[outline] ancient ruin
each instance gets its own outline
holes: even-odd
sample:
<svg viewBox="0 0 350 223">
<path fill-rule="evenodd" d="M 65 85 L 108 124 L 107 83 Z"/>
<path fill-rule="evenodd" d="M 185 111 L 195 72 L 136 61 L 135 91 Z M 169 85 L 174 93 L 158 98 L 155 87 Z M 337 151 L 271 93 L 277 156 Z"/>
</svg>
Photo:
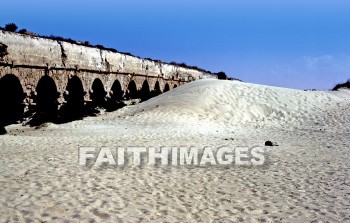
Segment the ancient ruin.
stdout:
<svg viewBox="0 0 350 223">
<path fill-rule="evenodd" d="M 133 56 L 108 50 L 51 39 L 5 31 L 0 30 L 0 96 L 2 125 L 12 123 L 22 117 L 23 113 L 31 109 L 49 119 L 57 115 L 59 108 L 64 107 L 67 114 L 79 113 L 80 108 L 88 103 L 92 106 L 98 106 L 103 107 L 107 102 L 110 106 L 115 102 L 125 99 L 139 98 L 144 100 L 177 87 L 191 81 L 206 78 L 216 78 L 216 76 L 199 70 L 186 68 L 148 59 L 143 59 Z"/>
</svg>

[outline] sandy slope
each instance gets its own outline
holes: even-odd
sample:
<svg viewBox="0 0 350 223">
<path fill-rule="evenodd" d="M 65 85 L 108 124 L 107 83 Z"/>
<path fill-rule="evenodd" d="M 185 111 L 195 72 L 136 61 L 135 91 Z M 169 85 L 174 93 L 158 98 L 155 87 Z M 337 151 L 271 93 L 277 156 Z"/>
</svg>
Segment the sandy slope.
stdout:
<svg viewBox="0 0 350 223">
<path fill-rule="evenodd" d="M 337 92 L 308 92 L 228 81 L 202 80 L 185 85 L 141 104 L 124 108 L 118 111 L 62 125 L 49 124 L 46 128 L 36 129 L 14 125 L 8 127 L 9 134 L 0 138 L 0 221 L 19 222 L 61 222 L 65 220 L 69 222 L 137 222 L 141 221 L 172 222 L 265 222 L 310 222 L 314 220 L 337 222 L 350 221 L 350 160 L 350 134 L 350 91 L 344 90 Z M 268 139 L 278 142 L 280 146 L 269 148 L 267 152 L 267 163 L 261 167 L 250 168 L 233 166 L 229 168 L 217 167 L 165 167 L 87 168 L 78 165 L 78 147 L 83 146 L 156 146 L 206 146 L 219 147 L 224 145 L 233 146 L 247 146 L 262 145 Z"/>
</svg>

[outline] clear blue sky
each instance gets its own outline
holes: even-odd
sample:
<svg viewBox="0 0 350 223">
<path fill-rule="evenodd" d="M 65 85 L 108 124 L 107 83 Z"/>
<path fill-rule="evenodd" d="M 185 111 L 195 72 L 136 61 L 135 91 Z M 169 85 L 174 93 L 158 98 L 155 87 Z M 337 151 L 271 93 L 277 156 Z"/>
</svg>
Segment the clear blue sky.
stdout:
<svg viewBox="0 0 350 223">
<path fill-rule="evenodd" d="M 174 0 L 101 0 L 97 1 L 85 0 L 62 0 L 58 1 L 36 0 L 5 0 L 1 4 L 0 26 L 13 21 L 20 27 L 44 35 L 52 34 L 83 41 L 87 40 L 94 44 L 99 44 L 143 57 L 148 57 L 165 61 L 185 62 L 190 65 L 195 65 L 214 72 L 223 71 L 232 77 L 236 77 L 248 82 L 301 89 L 311 88 L 322 89 L 329 89 L 336 83 L 350 79 L 350 1 L 330 0 L 296 0 L 287 2 L 279 0 L 210 0 L 192 1 Z"/>
</svg>

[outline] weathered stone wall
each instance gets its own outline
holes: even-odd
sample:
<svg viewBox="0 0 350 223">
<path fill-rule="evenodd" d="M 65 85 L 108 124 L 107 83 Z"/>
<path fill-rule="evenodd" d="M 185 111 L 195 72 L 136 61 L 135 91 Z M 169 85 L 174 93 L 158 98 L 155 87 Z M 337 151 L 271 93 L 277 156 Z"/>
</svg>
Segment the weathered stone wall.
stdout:
<svg viewBox="0 0 350 223">
<path fill-rule="evenodd" d="M 0 52 L 0 78 L 8 74 L 13 74 L 19 78 L 24 91 L 29 95 L 35 92 L 36 87 L 40 79 L 45 75 L 49 75 L 55 82 L 58 90 L 61 94 L 65 92 L 68 81 L 73 76 L 78 76 L 82 82 L 88 100 L 92 84 L 97 78 L 101 80 L 107 93 L 110 92 L 113 83 L 117 80 L 120 82 L 123 90 L 127 90 L 128 85 L 131 80 L 135 80 L 138 90 L 142 87 L 143 82 L 147 80 L 151 90 L 153 89 L 157 80 L 162 90 L 168 84 L 171 90 L 175 85 L 178 86 L 190 81 L 205 78 L 217 78 L 213 75 L 195 70 L 149 60 L 139 58 L 132 56 L 101 49 L 60 41 L 3 31 L 0 30 L 0 50 L 6 47 L 6 52 Z"/>
<path fill-rule="evenodd" d="M 123 106 L 126 100 L 135 99 L 146 100 L 191 81 L 206 78 L 216 78 L 216 76 L 196 70 L 190 69 L 119 53 L 92 47 L 55 40 L 10 32 L 0 31 L 0 129 L 9 124 L 21 121 L 35 125 L 49 121 L 59 123 L 75 120 L 87 115 L 94 114 L 98 108 L 104 108 L 108 111 L 112 111 Z"/>
</svg>

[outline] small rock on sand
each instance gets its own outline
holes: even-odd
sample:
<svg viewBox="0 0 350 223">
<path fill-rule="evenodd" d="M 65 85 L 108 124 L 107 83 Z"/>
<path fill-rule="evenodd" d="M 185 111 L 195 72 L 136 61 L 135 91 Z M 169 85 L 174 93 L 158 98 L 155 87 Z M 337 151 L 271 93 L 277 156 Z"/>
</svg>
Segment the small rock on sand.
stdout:
<svg viewBox="0 0 350 223">
<path fill-rule="evenodd" d="M 266 141 L 265 144 L 265 146 L 279 146 L 276 142 L 268 141 Z"/>
</svg>

